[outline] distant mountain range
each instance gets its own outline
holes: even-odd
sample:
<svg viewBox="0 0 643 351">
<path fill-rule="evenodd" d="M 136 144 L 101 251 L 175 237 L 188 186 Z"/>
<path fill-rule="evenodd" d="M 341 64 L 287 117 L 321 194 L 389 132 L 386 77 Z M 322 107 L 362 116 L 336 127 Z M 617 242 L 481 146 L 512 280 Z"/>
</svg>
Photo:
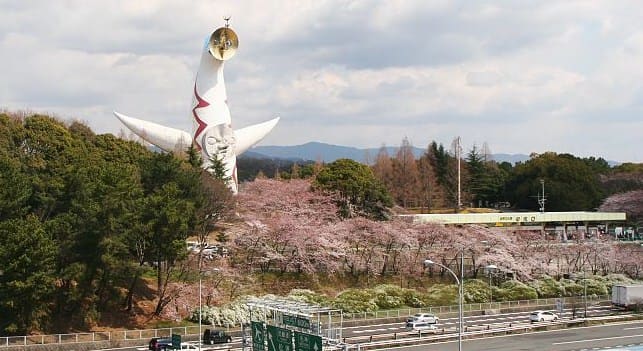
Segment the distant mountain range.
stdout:
<svg viewBox="0 0 643 351">
<path fill-rule="evenodd" d="M 348 158 L 363 163 L 371 163 L 375 160 L 380 148 L 369 148 L 363 149 L 352 147 L 334 145 L 317 142 L 310 142 L 302 145 L 286 146 L 257 146 L 244 153 L 242 157 L 263 158 L 273 158 L 293 160 L 305 160 L 331 162 L 341 158 Z M 506 161 L 513 164 L 524 161 L 529 160 L 529 156 L 522 154 L 493 154 L 492 157 L 497 162 L 502 162 Z M 413 147 L 413 154 L 418 158 L 425 152 L 425 149 Z M 394 157 L 397 153 L 398 147 L 387 147 L 388 156 Z"/>
</svg>

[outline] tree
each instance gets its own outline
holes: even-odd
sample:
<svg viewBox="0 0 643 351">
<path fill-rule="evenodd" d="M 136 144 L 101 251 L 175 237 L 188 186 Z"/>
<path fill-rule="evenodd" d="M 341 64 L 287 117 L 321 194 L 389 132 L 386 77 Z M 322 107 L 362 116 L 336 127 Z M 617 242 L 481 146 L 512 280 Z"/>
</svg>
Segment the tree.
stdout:
<svg viewBox="0 0 643 351">
<path fill-rule="evenodd" d="M 372 167 L 373 172 L 376 178 L 390 191 L 393 187 L 393 167 L 391 158 L 388 153 L 386 146 L 382 145 L 379 150 L 374 163 Z"/>
<path fill-rule="evenodd" d="M 384 187 L 374 176 L 369 167 L 349 159 L 339 159 L 323 167 L 315 179 L 314 185 L 317 189 L 333 191 L 339 193 L 341 212 L 343 217 L 351 217 L 357 213 L 370 217 L 382 220 L 388 218 L 388 207 L 392 206 L 392 201 L 390 196 Z"/>
<path fill-rule="evenodd" d="M 541 180 L 545 180 L 546 211 L 567 211 L 592 210 L 598 207 L 603 196 L 599 183 L 598 176 L 583 160 L 568 154 L 559 154 L 548 152 L 533 157 L 525 163 L 516 165 L 513 176 L 508 182 L 505 195 L 509 199 L 520 208 L 538 210 L 537 196 L 541 190 Z"/>
<path fill-rule="evenodd" d="M 0 269 L 0 314 L 2 318 L 0 322 L 0 332 L 8 334 L 26 334 L 35 329 L 46 327 L 50 316 L 51 297 L 55 287 L 54 273 L 56 248 L 52 238 L 48 236 L 38 219 L 31 215 L 24 219 L 16 219 L 0 222 L 0 262 L 4 262 Z"/>
<path fill-rule="evenodd" d="M 210 158 L 210 166 L 208 167 L 208 171 L 210 171 L 212 175 L 215 179 L 218 179 L 225 182 L 229 182 L 231 179 L 231 177 L 226 175 L 226 170 L 225 165 L 222 160 L 217 157 L 214 157 Z"/>
<path fill-rule="evenodd" d="M 413 148 L 408 138 L 404 138 L 395 158 L 393 165 L 393 176 L 392 183 L 393 187 L 389 188 L 394 195 L 398 203 L 405 208 L 415 204 L 417 196 L 417 189 L 419 186 L 419 175 L 415 158 L 413 152 Z"/>
<path fill-rule="evenodd" d="M 436 167 L 436 156 L 433 148 L 428 147 L 418 161 L 419 183 L 420 194 L 419 197 L 421 206 L 425 208 L 429 212 L 434 208 L 439 208 L 445 206 L 445 197 L 443 189 L 439 183 Z"/>
<path fill-rule="evenodd" d="M 490 159 L 474 145 L 468 154 L 466 160 L 467 173 L 468 175 L 466 185 L 467 191 L 472 198 L 473 206 L 485 207 L 503 200 L 502 193 L 505 182 L 508 176 L 495 162 Z"/>
<path fill-rule="evenodd" d="M 202 249 L 206 244 L 210 233 L 215 230 L 217 225 L 222 221 L 228 218 L 234 211 L 234 206 L 233 195 L 222 179 L 218 179 L 206 172 L 201 172 L 200 179 L 200 190 L 196 205 L 196 234 Z M 227 239 L 224 233 L 220 232 L 216 239 L 220 242 L 224 243 Z"/>
<path fill-rule="evenodd" d="M 442 187 L 444 195 L 444 202 L 445 206 L 457 207 L 457 160 L 445 150 L 443 145 L 432 142 L 429 146 L 430 153 L 435 156 L 430 159 L 437 176 L 438 184 Z"/>
</svg>

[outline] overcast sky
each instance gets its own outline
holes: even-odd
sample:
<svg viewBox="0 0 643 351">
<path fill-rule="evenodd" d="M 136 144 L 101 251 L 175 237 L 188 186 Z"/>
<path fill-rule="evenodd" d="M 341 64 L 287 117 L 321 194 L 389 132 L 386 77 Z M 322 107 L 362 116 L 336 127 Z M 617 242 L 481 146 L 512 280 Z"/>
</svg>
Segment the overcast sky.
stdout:
<svg viewBox="0 0 643 351">
<path fill-rule="evenodd" d="M 225 76 L 234 129 L 281 116 L 281 121 L 260 145 L 297 145 L 312 141 L 358 147 L 398 146 L 406 136 L 414 146 L 423 148 L 434 140 L 448 147 L 454 137 L 461 136 L 464 149 L 487 142 L 492 153 L 566 152 L 581 157 L 594 156 L 622 162 L 643 162 L 643 2 L 634 1 L 246 1 L 50 1 L 0 0 L 0 108 L 55 113 L 59 118 L 84 120 L 96 133 L 117 133 L 124 128 L 112 114 L 113 110 L 135 117 L 191 131 L 189 115 L 194 79 L 203 42 L 228 17 L 241 42 L 236 56 L 226 63 Z"/>
</svg>

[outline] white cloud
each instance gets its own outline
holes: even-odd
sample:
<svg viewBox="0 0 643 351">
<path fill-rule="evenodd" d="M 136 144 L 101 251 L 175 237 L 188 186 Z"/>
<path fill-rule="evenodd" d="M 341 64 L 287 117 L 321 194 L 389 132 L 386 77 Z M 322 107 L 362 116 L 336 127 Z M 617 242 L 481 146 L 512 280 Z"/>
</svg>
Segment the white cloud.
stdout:
<svg viewBox="0 0 643 351">
<path fill-rule="evenodd" d="M 187 1 L 0 2 L 0 65 L 3 69 L 3 85 L 0 89 L 0 107 L 52 112 L 62 117 L 84 120 L 96 131 L 117 133 L 122 127 L 110 113 L 114 109 L 142 118 L 187 129 L 191 87 L 204 37 L 223 23 L 222 16 L 232 16 L 231 24 L 241 38 L 238 55 L 225 66 L 228 95 L 235 126 L 245 126 L 280 114 L 281 122 L 262 144 L 290 145 L 314 140 L 361 147 L 396 145 L 407 135 L 420 148 L 432 140 L 448 144 L 458 134 L 466 144 L 487 142 L 494 152 L 519 153 L 554 151 L 643 163 L 643 140 L 640 136 L 643 95 L 643 26 L 638 15 L 643 5 L 635 1 L 603 2 L 569 1 L 506 2 L 424 1 L 227 1 L 215 2 L 197 0 Z"/>
</svg>

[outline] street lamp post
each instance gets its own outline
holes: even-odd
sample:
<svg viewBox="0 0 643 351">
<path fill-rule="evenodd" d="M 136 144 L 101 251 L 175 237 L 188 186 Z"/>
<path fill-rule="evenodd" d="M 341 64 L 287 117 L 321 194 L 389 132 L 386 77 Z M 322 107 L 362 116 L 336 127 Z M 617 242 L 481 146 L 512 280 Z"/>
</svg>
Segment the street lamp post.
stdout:
<svg viewBox="0 0 643 351">
<path fill-rule="evenodd" d="M 586 276 L 586 272 L 587 271 L 583 270 L 584 296 L 584 313 L 583 317 L 586 318 L 587 318 L 587 285 Z"/>
<path fill-rule="evenodd" d="M 439 263 L 433 261 L 427 258 L 424 262 L 425 267 L 436 265 L 441 267 L 447 270 L 455 279 L 457 283 L 458 287 L 458 308 L 459 312 L 458 343 L 458 350 L 462 351 L 462 342 L 463 320 L 463 287 L 462 280 L 458 278 L 456 274 L 452 270 L 445 266 Z M 463 276 L 464 264 L 463 253 L 461 251 L 461 273 Z"/>
</svg>

